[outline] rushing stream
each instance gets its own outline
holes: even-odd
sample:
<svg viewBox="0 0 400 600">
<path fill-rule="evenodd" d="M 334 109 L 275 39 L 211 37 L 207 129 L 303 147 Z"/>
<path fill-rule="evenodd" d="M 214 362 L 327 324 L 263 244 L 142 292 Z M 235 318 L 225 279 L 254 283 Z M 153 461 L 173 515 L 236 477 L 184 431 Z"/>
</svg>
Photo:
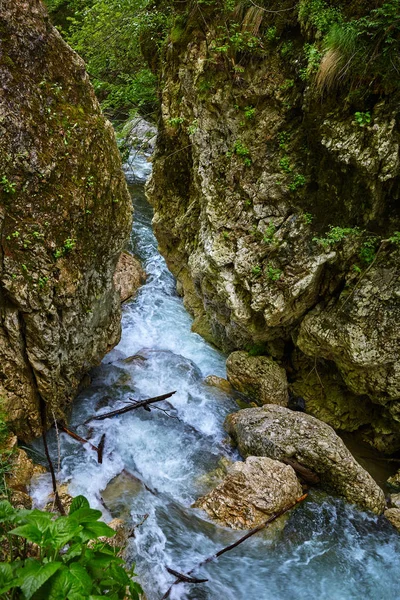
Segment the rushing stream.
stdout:
<svg viewBox="0 0 400 600">
<path fill-rule="evenodd" d="M 88 428 L 81 425 L 89 416 L 121 407 L 131 398 L 142 399 L 177 390 L 170 400 L 149 412 L 139 409 L 115 418 L 91 423 L 93 444 L 106 432 L 104 463 L 99 466 L 94 452 L 63 434 L 60 435 L 60 481 L 69 483 L 69 493 L 86 495 L 93 506 L 103 509 L 106 520 L 118 515 L 132 525 L 139 524 L 129 545 L 129 552 L 148 600 L 159 600 L 174 579 L 165 569 L 166 564 L 184 573 L 209 555 L 240 537 L 241 533 L 218 527 L 208 521 L 202 512 L 190 508 L 195 499 L 208 488 L 207 474 L 218 468 L 221 458 L 239 459 L 226 441 L 222 425 L 225 415 L 238 409 L 232 398 L 202 382 L 208 374 L 225 376 L 225 357 L 190 330 L 191 320 L 175 290 L 174 280 L 157 250 L 157 243 L 151 228 L 152 212 L 144 197 L 143 182 L 137 181 L 131 187 L 136 212 L 132 240 L 133 251 L 140 256 L 149 277 L 134 300 L 124 305 L 121 342 L 94 372 L 91 386 L 81 394 L 74 407 L 71 428 L 88 437 Z M 172 600 L 300 600 L 304 599 L 349 600 L 395 600 L 400 598 L 400 537 L 386 521 L 353 509 L 339 500 L 314 491 L 304 504 L 292 512 L 283 529 L 259 534 L 194 574 L 210 581 L 202 585 L 175 585 L 171 594 Z M 31 492 L 39 506 L 45 503 L 50 483 L 45 475 Z M 135 165 L 137 179 L 145 179 L 149 165 L 139 156 Z M 57 455 L 57 441 L 53 432 L 49 437 L 55 462 Z"/>
</svg>

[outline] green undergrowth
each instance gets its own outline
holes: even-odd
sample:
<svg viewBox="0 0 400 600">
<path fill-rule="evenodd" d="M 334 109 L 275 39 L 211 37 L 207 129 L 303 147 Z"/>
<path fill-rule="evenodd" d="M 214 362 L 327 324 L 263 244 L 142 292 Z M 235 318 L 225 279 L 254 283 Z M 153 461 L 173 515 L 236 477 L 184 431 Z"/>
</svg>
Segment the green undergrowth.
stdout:
<svg viewBox="0 0 400 600">
<path fill-rule="evenodd" d="M 0 597 L 9 600 L 21 599 L 28 600 L 95 600 L 106 597 L 112 600 L 139 600 L 142 589 L 133 579 L 135 575 L 133 569 L 127 569 L 119 555 L 120 549 L 110 545 L 104 538 L 112 538 L 116 532 L 100 520 L 102 512 L 90 508 L 88 501 L 82 496 L 77 496 L 72 502 L 68 516 L 59 516 L 39 510 L 17 510 L 6 500 L 0 502 L 0 536 L 3 560 L 0 564 Z"/>
</svg>

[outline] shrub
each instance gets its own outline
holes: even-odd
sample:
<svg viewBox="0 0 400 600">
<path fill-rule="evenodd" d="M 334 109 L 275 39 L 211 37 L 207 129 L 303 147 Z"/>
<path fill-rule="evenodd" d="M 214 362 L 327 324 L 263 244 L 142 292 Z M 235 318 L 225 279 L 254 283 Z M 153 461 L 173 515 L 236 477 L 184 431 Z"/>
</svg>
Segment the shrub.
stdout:
<svg viewBox="0 0 400 600">
<path fill-rule="evenodd" d="M 105 597 L 115 600 L 130 598 L 137 600 L 142 591 L 139 585 L 131 579 L 134 575 L 133 569 L 126 570 L 122 559 L 118 557 L 119 550 L 98 539 L 102 537 L 112 537 L 116 532 L 100 520 L 101 511 L 91 509 L 86 498 L 78 496 L 72 502 L 68 516 L 55 517 L 53 514 L 37 510 L 15 510 L 8 501 L 0 501 L 0 529 L 2 545 L 8 550 L 8 560 L 0 564 L 0 592 L 3 598 L 14 599 L 22 592 L 24 599 L 71 600 L 83 600 L 91 598 Z"/>
</svg>

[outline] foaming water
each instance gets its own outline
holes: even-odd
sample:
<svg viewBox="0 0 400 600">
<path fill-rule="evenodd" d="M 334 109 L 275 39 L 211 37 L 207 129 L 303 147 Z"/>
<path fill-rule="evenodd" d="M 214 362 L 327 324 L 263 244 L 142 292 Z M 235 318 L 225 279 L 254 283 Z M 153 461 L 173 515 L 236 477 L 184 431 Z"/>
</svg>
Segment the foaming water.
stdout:
<svg viewBox="0 0 400 600">
<path fill-rule="evenodd" d="M 148 162 L 138 156 L 131 189 L 136 211 L 131 247 L 141 258 L 149 278 L 133 302 L 123 305 L 122 340 L 94 372 L 92 384 L 79 398 L 74 408 L 70 427 L 96 444 L 105 432 L 106 442 L 103 464 L 99 466 L 95 452 L 60 434 L 61 458 L 59 480 L 69 483 L 69 493 L 86 495 L 93 506 L 101 508 L 106 519 L 119 515 L 133 525 L 140 523 L 129 545 L 129 557 L 133 561 L 148 600 L 159 600 L 173 580 L 165 566 L 185 572 L 242 535 L 210 523 L 202 512 L 191 508 L 194 500 L 208 488 L 207 474 L 219 467 L 221 457 L 236 461 L 238 457 L 226 442 L 222 424 L 226 415 L 238 408 L 228 395 L 204 384 L 204 378 L 210 374 L 225 376 L 225 357 L 190 330 L 191 320 L 175 290 L 175 282 L 157 248 L 157 243 L 151 229 L 152 212 L 144 197 L 142 180 L 149 172 Z M 314 491 L 308 500 L 290 514 L 283 530 L 261 533 L 218 560 L 196 571 L 195 575 L 209 580 L 204 585 L 175 585 L 170 596 L 172 600 L 307 600 L 312 599 L 335 600 L 394 600 L 399 598 L 400 536 L 382 519 L 358 511 L 341 501 Z M 171 399 L 148 412 L 140 409 L 112 419 L 90 422 L 90 430 L 82 424 L 88 417 L 119 408 L 132 399 L 141 399 L 176 390 Z M 48 477 L 42 477 L 31 492 L 38 507 L 45 503 L 50 489 Z M 51 451 L 56 462 L 57 444 L 54 434 L 49 434 Z"/>
</svg>

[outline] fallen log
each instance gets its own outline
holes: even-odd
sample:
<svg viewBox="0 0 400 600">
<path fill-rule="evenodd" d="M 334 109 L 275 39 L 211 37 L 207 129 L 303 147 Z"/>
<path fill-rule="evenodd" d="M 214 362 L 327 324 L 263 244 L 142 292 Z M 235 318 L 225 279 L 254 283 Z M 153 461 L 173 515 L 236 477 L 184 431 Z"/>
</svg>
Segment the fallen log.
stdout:
<svg viewBox="0 0 400 600">
<path fill-rule="evenodd" d="M 91 417 L 83 423 L 86 424 L 93 420 L 103 420 L 119 415 L 124 414 L 135 409 L 142 407 L 146 407 L 150 404 L 162 401 L 170 397 L 176 393 L 174 390 L 173 392 L 145 400 L 141 401 L 134 401 L 129 405 L 119 409 L 106 413 L 97 416 Z"/>
<path fill-rule="evenodd" d="M 225 547 L 213 555 L 208 557 L 199 563 L 185 574 L 183 574 L 177 571 L 173 572 L 174 571 L 167 566 L 167 571 L 173 574 L 177 577 L 170 587 L 161 599 L 162 600 L 166 600 L 169 596 L 174 586 L 185 581 L 188 583 L 192 583 L 190 581 L 182 579 L 182 576 L 190 579 L 194 571 L 208 563 L 218 558 L 227 552 L 235 548 L 260 531 L 268 527 L 271 523 L 284 514 L 306 499 L 308 494 L 305 494 L 295 500 L 295 502 L 276 513 L 264 522 L 259 525 L 240 538 L 235 542 Z M 195 582 L 201 581 L 199 580 Z"/>
<path fill-rule="evenodd" d="M 208 579 L 200 579 L 192 577 L 189 576 L 174 570 L 170 567 L 166 567 L 167 571 L 182 581 L 182 582 L 196 584 L 203 583 L 208 581 Z"/>
<path fill-rule="evenodd" d="M 91 443 L 90 441 L 80 436 L 76 433 L 70 430 L 66 427 L 65 426 L 60 424 L 61 423 L 57 423 L 59 429 L 68 435 L 73 439 L 82 443 L 83 444 L 89 444 L 89 445 L 92 449 L 98 453 L 99 452 L 99 448 Z"/>
</svg>

